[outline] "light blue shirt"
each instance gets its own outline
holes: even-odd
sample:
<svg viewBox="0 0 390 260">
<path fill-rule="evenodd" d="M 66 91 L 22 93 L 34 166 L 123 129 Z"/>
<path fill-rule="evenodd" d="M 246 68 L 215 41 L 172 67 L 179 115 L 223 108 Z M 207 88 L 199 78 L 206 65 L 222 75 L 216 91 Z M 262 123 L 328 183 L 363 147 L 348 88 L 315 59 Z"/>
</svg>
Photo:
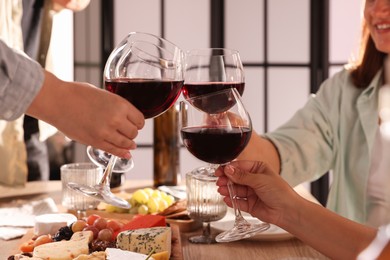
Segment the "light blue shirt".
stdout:
<svg viewBox="0 0 390 260">
<path fill-rule="evenodd" d="M 18 53 L 10 48 L 0 39 L 0 119 L 9 120 L 14 120 L 21 116 L 28 108 L 39 91 L 44 81 L 44 73 L 42 67 L 36 62 L 21 53 Z"/>
<path fill-rule="evenodd" d="M 275 131 L 264 135 L 275 144 L 279 152 L 281 160 L 281 175 L 293 186 L 303 182 L 316 180 L 328 171 L 333 172 L 333 180 L 329 193 L 327 207 L 345 217 L 361 223 L 366 223 L 369 207 L 367 192 L 367 187 L 372 150 L 378 125 L 378 92 L 382 82 L 382 71 L 378 72 L 368 87 L 364 89 L 359 89 L 354 86 L 348 70 L 343 70 L 323 83 L 316 95 L 312 95 L 303 108 L 298 111 L 290 120 Z M 383 224 L 388 223 L 390 220 L 383 220 Z"/>
</svg>

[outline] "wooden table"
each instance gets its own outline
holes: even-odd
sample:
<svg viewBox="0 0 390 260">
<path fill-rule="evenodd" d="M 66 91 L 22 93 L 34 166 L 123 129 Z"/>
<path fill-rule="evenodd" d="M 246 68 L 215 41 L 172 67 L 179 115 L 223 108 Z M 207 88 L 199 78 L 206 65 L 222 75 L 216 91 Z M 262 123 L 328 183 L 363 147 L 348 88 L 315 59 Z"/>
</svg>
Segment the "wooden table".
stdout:
<svg viewBox="0 0 390 260">
<path fill-rule="evenodd" d="M 211 259 L 215 260 L 220 259 L 288 259 L 296 258 L 315 259 L 328 259 L 312 248 L 295 238 L 282 241 L 254 241 L 246 240 L 227 243 L 223 243 L 208 245 L 193 244 L 188 242 L 188 237 L 196 233 L 202 232 L 199 230 L 193 232 L 181 233 L 181 237 L 183 256 L 185 260 L 190 260 L 195 259 L 199 260 L 206 259 Z M 61 198 L 61 183 L 57 180 L 43 183 L 39 182 L 28 183 L 27 187 L 18 190 L 6 188 L 0 186 L 0 207 L 4 207 L 16 199 L 35 200 L 50 197 L 54 199 L 56 203 L 60 205 Z M 17 252 L 18 247 L 21 243 L 21 238 L 8 241 L 0 240 L 0 259 L 6 259 L 11 255 Z M 153 181 L 136 181 L 128 180 L 124 186 L 117 190 L 124 190 L 130 192 L 138 188 L 151 186 Z M 64 209 L 59 206 L 60 210 Z"/>
</svg>

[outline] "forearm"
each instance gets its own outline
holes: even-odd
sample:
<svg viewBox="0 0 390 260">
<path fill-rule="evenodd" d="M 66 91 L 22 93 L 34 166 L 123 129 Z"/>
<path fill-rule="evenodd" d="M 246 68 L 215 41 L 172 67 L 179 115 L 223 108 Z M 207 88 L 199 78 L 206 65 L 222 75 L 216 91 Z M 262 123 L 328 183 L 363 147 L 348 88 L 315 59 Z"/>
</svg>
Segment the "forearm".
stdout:
<svg viewBox="0 0 390 260">
<path fill-rule="evenodd" d="M 253 132 L 251 138 L 248 144 L 244 150 L 237 159 L 242 160 L 246 160 L 261 161 L 266 163 L 275 173 L 280 173 L 280 161 L 279 154 L 276 148 L 272 142 L 264 138 L 259 135 L 254 131 Z"/>
<path fill-rule="evenodd" d="M 297 202 L 291 210 L 287 210 L 288 214 L 284 214 L 284 219 L 277 224 L 314 248 L 333 259 L 355 259 L 358 253 L 362 251 L 374 238 L 377 230 L 357 223 L 342 217 L 326 209 L 319 205 L 302 199 Z"/>
</svg>

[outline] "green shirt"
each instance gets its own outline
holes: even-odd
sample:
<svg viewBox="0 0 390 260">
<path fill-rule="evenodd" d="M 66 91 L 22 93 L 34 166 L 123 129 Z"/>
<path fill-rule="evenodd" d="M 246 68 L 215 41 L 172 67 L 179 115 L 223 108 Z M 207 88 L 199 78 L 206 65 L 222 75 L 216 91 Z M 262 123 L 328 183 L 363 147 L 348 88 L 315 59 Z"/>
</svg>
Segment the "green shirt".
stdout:
<svg viewBox="0 0 390 260">
<path fill-rule="evenodd" d="M 316 95 L 312 95 L 302 109 L 298 110 L 294 116 L 285 124 L 276 130 L 265 135 L 269 139 L 275 144 L 279 152 L 281 160 L 281 175 L 293 186 L 303 182 L 316 180 L 328 171 L 332 172 L 333 178 L 326 207 L 345 217 L 361 223 L 366 223 L 369 204 L 367 193 L 367 182 L 369 174 L 371 155 L 376 132 L 378 128 L 378 91 L 382 83 L 382 71 L 378 72 L 368 87 L 364 89 L 359 89 L 354 86 L 351 80 L 350 74 L 347 70 L 343 70 L 323 83 Z M 388 223 L 388 220 L 383 220 L 383 223 Z"/>
</svg>

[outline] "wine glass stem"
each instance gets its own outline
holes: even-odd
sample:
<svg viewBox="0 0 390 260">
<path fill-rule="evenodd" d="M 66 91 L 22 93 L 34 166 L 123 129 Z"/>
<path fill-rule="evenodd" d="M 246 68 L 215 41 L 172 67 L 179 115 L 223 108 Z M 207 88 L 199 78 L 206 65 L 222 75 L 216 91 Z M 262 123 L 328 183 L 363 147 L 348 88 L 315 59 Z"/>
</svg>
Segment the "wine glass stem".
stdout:
<svg viewBox="0 0 390 260">
<path fill-rule="evenodd" d="M 210 222 L 207 222 L 205 226 L 204 224 L 203 231 L 203 236 L 209 239 L 211 234 L 211 229 Z"/>
<path fill-rule="evenodd" d="M 111 178 L 112 172 L 113 169 L 115 164 L 118 157 L 114 155 L 111 155 L 110 159 L 105 170 L 102 178 L 99 184 L 100 185 L 108 185 Z"/>
<path fill-rule="evenodd" d="M 230 198 L 232 202 L 232 205 L 234 210 L 236 221 L 241 221 L 245 219 L 243 218 L 239 207 L 236 200 L 236 195 L 234 185 L 229 178 L 227 185 L 229 193 Z"/>
</svg>

